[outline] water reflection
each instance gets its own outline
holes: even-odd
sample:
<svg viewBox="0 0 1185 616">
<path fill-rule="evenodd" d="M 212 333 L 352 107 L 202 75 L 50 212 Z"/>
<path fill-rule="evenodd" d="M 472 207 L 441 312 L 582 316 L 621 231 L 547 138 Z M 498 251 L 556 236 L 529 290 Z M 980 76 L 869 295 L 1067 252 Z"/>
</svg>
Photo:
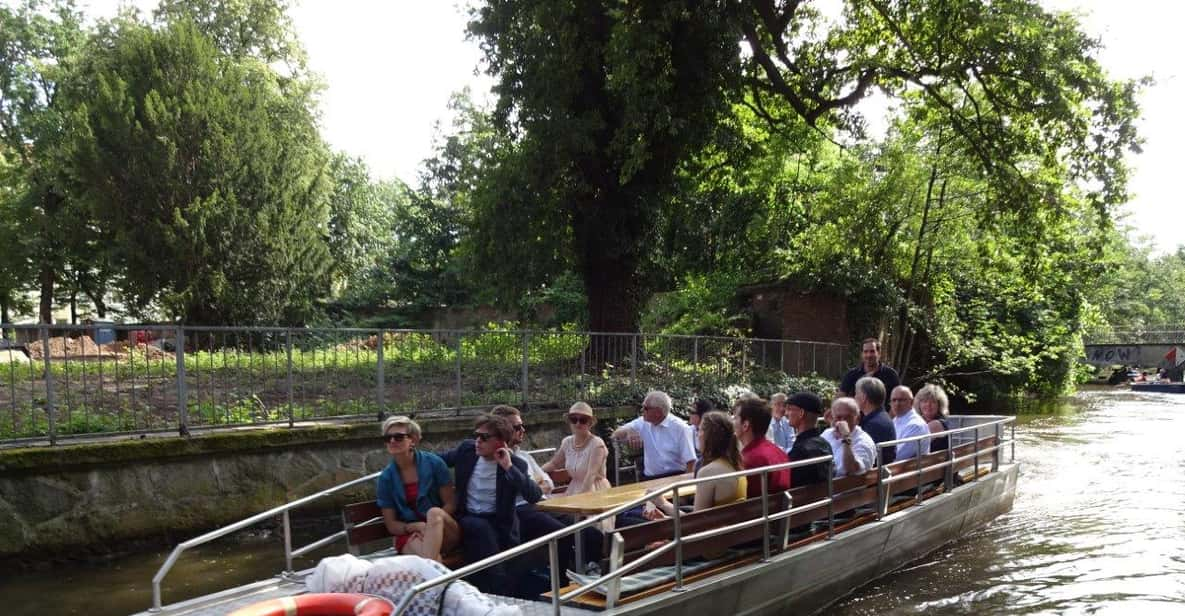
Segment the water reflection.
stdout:
<svg viewBox="0 0 1185 616">
<path fill-rule="evenodd" d="M 1014 614 L 1114 613 L 1185 613 L 1185 432 L 1185 396 L 1138 394 L 1124 391 L 1096 390 L 1082 392 L 1059 405 L 1018 409 L 1017 458 L 1023 465 L 1014 510 L 988 527 L 866 587 L 826 611 L 828 615 L 1009 613 Z"/>
</svg>

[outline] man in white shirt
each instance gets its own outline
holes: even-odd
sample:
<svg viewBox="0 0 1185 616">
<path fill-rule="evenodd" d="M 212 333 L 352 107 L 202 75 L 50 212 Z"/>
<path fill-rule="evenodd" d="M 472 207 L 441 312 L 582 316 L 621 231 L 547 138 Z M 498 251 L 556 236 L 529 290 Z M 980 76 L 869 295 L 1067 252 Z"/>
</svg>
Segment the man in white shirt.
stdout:
<svg viewBox="0 0 1185 616">
<path fill-rule="evenodd" d="M 898 440 L 923 435 L 928 435 L 930 431 L 926 422 L 913 407 L 913 396 L 911 390 L 906 386 L 902 385 L 893 389 L 890 395 L 890 411 L 893 417 L 893 422 Z M 927 455 L 930 451 L 930 438 L 925 438 L 917 441 L 898 444 L 896 448 L 896 461 Z"/>
<path fill-rule="evenodd" d="M 766 434 L 766 438 L 784 452 L 789 452 L 793 446 L 795 438 L 795 431 L 787 415 L 786 402 L 788 397 L 783 393 L 775 393 L 770 399 L 771 410 L 772 414 L 769 428 Z"/>
<path fill-rule="evenodd" d="M 616 429 L 611 437 L 616 440 L 624 440 L 636 447 L 641 446 L 643 450 L 643 472 L 639 479 L 644 480 L 693 472 L 696 458 L 691 429 L 686 422 L 670 413 L 672 402 L 666 393 L 659 391 L 650 391 L 644 399 L 641 416 Z"/>
<path fill-rule="evenodd" d="M 835 476 L 840 477 L 861 474 L 874 467 L 876 458 L 876 446 L 872 438 L 859 427 L 860 411 L 855 399 L 847 397 L 839 397 L 831 404 L 831 415 L 832 427 L 822 433 L 822 437 L 830 444 L 835 461 Z"/>
<path fill-rule="evenodd" d="M 491 414 L 504 417 L 511 423 L 514 433 L 509 447 L 514 455 L 527 463 L 530 477 L 539 485 L 545 500 L 554 489 L 554 483 L 548 474 L 543 470 L 534 457 L 521 451 L 521 446 L 525 439 L 526 428 L 522 420 L 520 411 L 515 407 L 507 405 L 498 405 L 491 410 Z"/>
</svg>

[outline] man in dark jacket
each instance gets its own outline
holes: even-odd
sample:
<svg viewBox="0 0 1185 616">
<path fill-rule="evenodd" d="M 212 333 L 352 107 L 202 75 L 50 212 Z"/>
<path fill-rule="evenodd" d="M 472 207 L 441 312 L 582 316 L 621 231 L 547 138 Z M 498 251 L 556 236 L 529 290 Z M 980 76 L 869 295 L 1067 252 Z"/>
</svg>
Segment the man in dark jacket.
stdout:
<svg viewBox="0 0 1185 616">
<path fill-rule="evenodd" d="M 863 377 L 874 377 L 880 380 L 887 392 L 901 384 L 899 376 L 894 369 L 880 362 L 881 345 L 877 338 L 867 338 L 862 343 L 862 349 L 861 353 L 862 363 L 847 372 L 841 381 L 839 389 L 840 395 L 854 398 L 856 394 L 856 382 Z M 890 410 L 886 402 L 883 407 L 886 412 Z"/>
<path fill-rule="evenodd" d="M 831 455 L 832 450 L 828 442 L 823 439 L 817 424 L 822 411 L 822 400 L 812 392 L 799 392 L 789 397 L 786 401 L 787 416 L 796 432 L 794 442 L 788 454 L 790 462 Z M 826 482 L 831 471 L 827 463 L 791 469 L 791 485 L 797 487 Z"/>
<path fill-rule="evenodd" d="M 874 377 L 863 377 L 857 381 L 855 401 L 859 407 L 861 417 L 859 421 L 860 427 L 870 436 L 877 445 L 878 452 L 877 461 L 878 465 L 886 465 L 895 461 L 896 446 L 880 447 L 881 443 L 897 440 L 896 430 L 891 418 L 884 409 L 884 403 L 887 397 L 887 391 L 885 385 L 878 379 Z"/>
<path fill-rule="evenodd" d="M 447 464 L 455 469 L 458 521 L 462 531 L 462 544 L 467 562 L 473 563 L 520 544 L 523 536 L 518 508 L 538 502 L 542 497 L 541 489 L 529 476 L 527 463 L 513 455 L 508 446 L 513 436 L 513 429 L 506 417 L 483 415 L 477 419 L 473 439 L 464 441 L 451 451 L 443 452 L 441 456 Z M 473 583 L 483 591 L 504 593 L 519 586 L 514 581 L 520 571 L 511 572 L 506 563 L 499 563 L 473 576 Z"/>
</svg>

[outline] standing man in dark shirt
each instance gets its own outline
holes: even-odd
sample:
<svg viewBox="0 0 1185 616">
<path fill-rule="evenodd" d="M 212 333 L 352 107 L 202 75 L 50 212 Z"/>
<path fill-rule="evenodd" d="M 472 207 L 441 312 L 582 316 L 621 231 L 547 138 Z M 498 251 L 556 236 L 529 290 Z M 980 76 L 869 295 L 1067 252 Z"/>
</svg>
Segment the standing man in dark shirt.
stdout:
<svg viewBox="0 0 1185 616">
<path fill-rule="evenodd" d="M 842 396 L 851 397 L 856 397 L 856 382 L 861 378 L 866 376 L 878 378 L 883 385 L 886 391 L 891 391 L 901 384 L 899 376 L 894 369 L 881 363 L 880 358 L 881 345 L 879 340 L 875 338 L 867 338 L 862 343 L 862 363 L 846 373 L 841 382 L 839 389 Z M 889 411 L 887 402 L 883 405 L 885 411 Z"/>
<path fill-rule="evenodd" d="M 856 392 L 855 399 L 860 411 L 860 426 L 872 439 L 878 446 L 878 465 L 886 465 L 895 462 L 896 446 L 879 447 L 880 443 L 896 440 L 896 429 L 889 415 L 884 409 L 884 404 L 887 397 L 885 385 L 878 379 L 874 377 L 862 377 L 856 383 Z"/>
<path fill-rule="evenodd" d="M 796 435 L 788 456 L 790 461 L 798 461 L 833 454 L 829 443 L 821 437 L 821 432 L 818 427 L 818 420 L 822 411 L 822 400 L 812 392 L 799 392 L 786 399 L 786 412 Z M 811 466 L 801 467 L 791 469 L 791 485 L 797 487 L 826 482 L 831 472 L 828 464 L 819 464 Z"/>
</svg>

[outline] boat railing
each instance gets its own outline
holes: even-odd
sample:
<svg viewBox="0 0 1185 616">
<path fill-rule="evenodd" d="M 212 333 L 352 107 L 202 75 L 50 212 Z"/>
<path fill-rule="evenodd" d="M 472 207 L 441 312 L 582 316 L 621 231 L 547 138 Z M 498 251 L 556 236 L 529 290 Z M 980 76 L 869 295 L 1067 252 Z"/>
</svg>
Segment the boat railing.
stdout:
<svg viewBox="0 0 1185 616">
<path fill-rule="evenodd" d="M 374 481 L 382 473 L 379 471 L 295 500 L 188 540 L 177 545 L 152 579 L 153 595 L 153 606 L 149 611 L 156 612 L 162 610 L 162 583 L 183 552 L 273 518 L 277 515 L 282 515 L 282 520 L 285 560 L 284 574 L 292 574 L 294 559 L 339 540 L 345 539 L 347 535 L 346 529 L 341 530 L 303 546 L 293 549 L 290 512 L 294 509 L 360 484 Z M 533 456 L 554 453 L 555 448 L 544 448 L 521 452 Z"/>
<path fill-rule="evenodd" d="M 991 454 L 991 471 L 998 470 L 1001 452 L 1006 444 L 1010 446 L 1010 462 L 1015 461 L 1015 416 L 1005 416 L 975 424 L 932 433 L 880 442 L 876 444 L 876 465 L 883 469 L 883 449 L 909 443 L 919 443 L 918 455 L 905 459 L 895 459 L 898 463 L 913 459 L 917 463 L 913 470 L 894 473 L 880 472 L 877 477 L 878 504 L 877 509 L 877 520 L 886 515 L 889 499 L 884 496 L 892 485 L 912 479 L 916 481 L 915 498 L 919 503 L 922 499 L 922 479 L 926 471 L 945 467 L 944 487 L 948 491 L 954 488 L 954 469 L 965 460 L 973 460 L 974 471 L 971 476 L 973 482 L 978 480 L 981 457 Z M 923 465 L 920 443 L 943 436 L 947 436 L 946 457 L 940 462 Z M 956 437 L 963 437 L 970 433 L 974 444 L 972 453 L 959 456 L 954 455 Z M 995 444 L 985 448 L 980 447 L 980 435 L 989 430 L 994 432 Z M 1005 426 L 1010 427 L 1010 434 L 1006 440 L 1003 435 Z"/>
<path fill-rule="evenodd" d="M 761 524 L 766 525 L 763 543 L 763 558 L 768 559 L 770 553 L 769 524 L 795 514 L 824 507 L 828 508 L 828 537 L 832 536 L 834 529 L 832 472 L 828 473 L 828 498 L 770 515 L 768 494 L 763 498 L 762 517 L 696 533 L 683 537 L 680 507 L 673 508 L 673 540 L 628 564 L 606 573 L 591 581 L 562 595 L 560 591 L 560 573 L 559 542 L 569 536 L 579 537 L 584 528 L 591 527 L 637 507 L 659 496 L 670 493 L 675 502 L 679 489 L 731 478 L 749 477 L 760 472 L 763 493 L 767 493 L 769 473 L 818 464 L 834 465 L 833 457 L 829 455 L 754 469 L 748 469 L 709 477 L 680 480 L 660 489 L 651 491 L 609 510 L 586 518 L 571 525 L 457 569 L 451 572 L 416 585 L 402 598 L 391 616 L 402 616 L 415 597 L 433 588 L 450 583 L 544 546 L 548 547 L 551 576 L 551 600 L 554 614 L 560 615 L 562 604 L 588 592 L 607 582 L 614 582 L 624 575 L 670 551 L 675 551 L 675 567 L 676 589 L 682 589 L 683 583 L 682 543 L 708 538 Z"/>
</svg>

